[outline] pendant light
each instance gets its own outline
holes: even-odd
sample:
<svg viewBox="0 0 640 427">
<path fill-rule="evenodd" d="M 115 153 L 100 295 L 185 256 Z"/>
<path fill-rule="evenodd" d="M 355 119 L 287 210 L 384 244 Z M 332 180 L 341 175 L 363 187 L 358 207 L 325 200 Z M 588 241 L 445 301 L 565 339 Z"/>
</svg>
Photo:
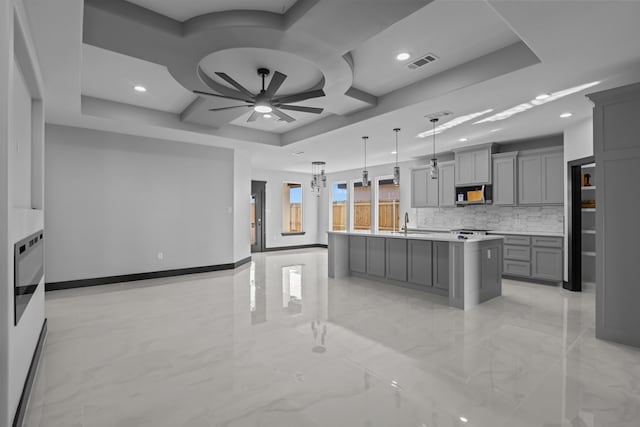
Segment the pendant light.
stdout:
<svg viewBox="0 0 640 427">
<path fill-rule="evenodd" d="M 393 175 L 393 184 L 395 185 L 399 185 L 400 183 L 400 169 L 398 163 L 398 132 L 402 129 L 398 128 L 394 128 L 393 130 L 395 133 L 395 154 L 396 158 L 395 161 L 395 165 Z"/>
<path fill-rule="evenodd" d="M 432 130 L 433 138 L 433 156 L 431 159 L 430 163 L 431 169 L 430 173 L 431 179 L 438 179 L 438 170 L 435 145 L 436 125 L 439 119 L 437 118 L 433 118 L 430 120 L 433 124 L 433 132 Z"/>
<path fill-rule="evenodd" d="M 364 168 L 362 172 L 362 186 L 367 188 L 368 184 L 368 172 L 366 169 L 366 148 L 368 137 L 369 136 L 363 136 L 362 139 L 363 139 L 364 151 Z"/>
<path fill-rule="evenodd" d="M 325 167 L 326 163 L 323 161 L 313 161 L 312 164 L 312 175 L 311 186 L 312 192 L 316 193 L 319 197 L 319 195 L 321 188 L 326 188 L 326 180 Z"/>
</svg>

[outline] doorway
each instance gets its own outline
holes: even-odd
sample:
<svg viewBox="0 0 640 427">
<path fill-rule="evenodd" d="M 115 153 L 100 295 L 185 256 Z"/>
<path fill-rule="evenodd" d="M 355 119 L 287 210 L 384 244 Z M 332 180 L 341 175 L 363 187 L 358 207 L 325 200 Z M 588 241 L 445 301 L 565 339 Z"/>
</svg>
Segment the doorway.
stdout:
<svg viewBox="0 0 640 427">
<path fill-rule="evenodd" d="M 582 291 L 584 285 L 588 284 L 595 287 L 595 195 L 595 165 L 593 156 L 587 157 L 568 162 L 567 166 L 569 187 L 568 202 L 568 281 L 563 284 L 564 289 L 578 292 Z"/>
<path fill-rule="evenodd" d="M 263 252 L 265 248 L 265 237 L 266 233 L 264 221 L 265 217 L 265 205 L 266 181 L 252 181 L 251 186 L 250 209 L 250 238 L 251 252 Z"/>
</svg>

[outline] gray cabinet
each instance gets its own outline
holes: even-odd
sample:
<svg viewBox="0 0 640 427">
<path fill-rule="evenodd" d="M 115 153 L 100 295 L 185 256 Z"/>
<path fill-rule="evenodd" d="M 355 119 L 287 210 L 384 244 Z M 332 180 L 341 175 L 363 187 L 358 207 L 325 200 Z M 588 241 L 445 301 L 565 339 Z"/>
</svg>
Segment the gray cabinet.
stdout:
<svg viewBox="0 0 640 427">
<path fill-rule="evenodd" d="M 564 186 L 563 171 L 563 154 L 561 150 L 554 149 L 542 151 L 538 150 L 534 152 L 521 153 L 518 159 L 518 200 L 519 204 L 561 204 L 564 202 L 563 190 Z"/>
<path fill-rule="evenodd" d="M 401 281 L 407 281 L 407 240 L 394 238 L 386 238 L 386 278 Z"/>
<path fill-rule="evenodd" d="M 438 289 L 447 290 L 449 289 L 449 242 L 435 242 L 434 240 L 432 247 L 433 254 L 432 258 L 433 278 L 433 286 Z"/>
<path fill-rule="evenodd" d="M 479 147 L 474 147 L 470 149 L 466 149 L 455 151 L 455 185 L 460 186 L 464 185 L 487 184 L 491 184 L 491 179 L 492 159 L 491 155 L 492 151 L 492 144 Z"/>
<path fill-rule="evenodd" d="M 424 168 L 416 169 L 411 170 L 411 207 L 415 208 L 424 207 L 437 207 L 439 202 L 438 199 L 438 181 L 431 178 L 430 170 L 429 166 Z"/>
<path fill-rule="evenodd" d="M 498 247 L 481 248 L 481 290 L 491 289 L 495 284 L 500 282 L 502 271 L 501 266 L 502 262 Z"/>
<path fill-rule="evenodd" d="M 513 153 L 493 154 L 493 205 L 506 205 L 511 206 L 516 204 L 516 160 L 517 152 L 511 152 Z"/>
<path fill-rule="evenodd" d="M 385 277 L 385 267 L 386 263 L 385 250 L 385 238 L 381 237 L 366 237 L 366 273 L 372 276 Z"/>
<path fill-rule="evenodd" d="M 516 276 L 551 281 L 561 281 L 563 277 L 563 238 L 550 236 L 535 236 L 509 235 L 504 237 L 503 258 L 503 275 Z"/>
<path fill-rule="evenodd" d="M 407 263 L 407 281 L 413 284 L 431 287 L 433 283 L 432 280 L 432 244 L 430 241 L 418 240 L 407 240 L 407 247 L 408 256 Z"/>
<path fill-rule="evenodd" d="M 439 165 L 438 192 L 438 203 L 440 207 L 455 207 L 455 167 L 454 162 L 446 162 Z"/>
<path fill-rule="evenodd" d="M 562 249 L 558 248 L 532 247 L 531 277 L 545 280 L 556 281 L 562 280 L 563 276 L 563 256 Z"/>
<path fill-rule="evenodd" d="M 428 172 L 426 168 L 420 169 L 415 169 L 411 171 L 411 208 L 426 207 L 427 205 L 427 186 Z"/>
<path fill-rule="evenodd" d="M 360 273 L 366 273 L 366 237 L 362 236 L 349 236 L 349 267 L 350 271 Z"/>
</svg>

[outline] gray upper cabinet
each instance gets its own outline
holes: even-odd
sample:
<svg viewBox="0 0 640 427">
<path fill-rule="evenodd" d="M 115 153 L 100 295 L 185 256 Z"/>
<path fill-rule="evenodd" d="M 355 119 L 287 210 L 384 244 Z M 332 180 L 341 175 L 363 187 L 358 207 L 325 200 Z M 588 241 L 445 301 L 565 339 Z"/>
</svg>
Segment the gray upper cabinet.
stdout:
<svg viewBox="0 0 640 427">
<path fill-rule="evenodd" d="M 428 171 L 425 167 L 421 169 L 413 169 L 411 172 L 411 208 L 426 207 L 427 205 L 427 187 Z"/>
<path fill-rule="evenodd" d="M 491 179 L 492 159 L 491 155 L 492 151 L 492 144 L 479 147 L 474 147 L 470 149 L 465 149 L 455 152 L 455 185 L 460 186 L 464 185 L 491 184 Z"/>
<path fill-rule="evenodd" d="M 366 236 L 349 236 L 349 265 L 350 271 L 360 273 L 366 273 Z"/>
<path fill-rule="evenodd" d="M 432 179 L 430 174 L 431 168 L 427 168 L 427 182 L 426 186 L 427 190 L 427 202 L 426 207 L 437 207 L 439 204 L 439 179 Z"/>
<path fill-rule="evenodd" d="M 407 244 L 408 260 L 407 258 L 408 282 L 413 284 L 431 287 L 433 283 L 432 280 L 432 242 L 423 240 L 408 240 Z"/>
<path fill-rule="evenodd" d="M 544 154 L 541 158 L 542 174 L 543 178 L 542 183 L 542 204 L 563 204 L 564 200 L 564 186 L 563 169 L 564 157 L 562 152 L 555 152 L 557 153 Z"/>
<path fill-rule="evenodd" d="M 386 241 L 386 278 L 401 281 L 407 281 L 407 239 L 387 238 Z"/>
<path fill-rule="evenodd" d="M 439 206 L 444 207 L 455 207 L 455 166 L 454 162 L 446 162 L 439 165 L 438 192 Z"/>
<path fill-rule="evenodd" d="M 381 237 L 366 237 L 366 273 L 372 276 L 385 277 L 386 256 L 385 255 L 385 238 Z"/>
<path fill-rule="evenodd" d="M 564 202 L 563 189 L 563 154 L 561 150 L 556 149 L 537 150 L 530 152 L 522 152 L 518 159 L 518 204 L 538 205 L 543 204 L 561 204 Z"/>
<path fill-rule="evenodd" d="M 517 152 L 509 152 L 511 153 L 493 154 L 493 205 L 503 205 L 512 206 L 516 204 L 516 162 Z"/>
</svg>

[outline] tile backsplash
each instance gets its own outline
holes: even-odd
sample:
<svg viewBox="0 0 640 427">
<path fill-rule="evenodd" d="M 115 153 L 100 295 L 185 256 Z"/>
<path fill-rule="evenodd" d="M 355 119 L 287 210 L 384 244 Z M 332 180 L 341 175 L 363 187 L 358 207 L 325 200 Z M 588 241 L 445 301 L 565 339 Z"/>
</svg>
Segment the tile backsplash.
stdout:
<svg viewBox="0 0 640 427">
<path fill-rule="evenodd" d="M 468 227 L 502 231 L 557 232 L 563 232 L 564 218 L 564 206 L 515 207 L 483 205 L 481 206 L 470 206 L 454 208 L 415 208 L 417 228 L 427 228 L 431 227 L 444 228 L 457 228 Z"/>
</svg>

